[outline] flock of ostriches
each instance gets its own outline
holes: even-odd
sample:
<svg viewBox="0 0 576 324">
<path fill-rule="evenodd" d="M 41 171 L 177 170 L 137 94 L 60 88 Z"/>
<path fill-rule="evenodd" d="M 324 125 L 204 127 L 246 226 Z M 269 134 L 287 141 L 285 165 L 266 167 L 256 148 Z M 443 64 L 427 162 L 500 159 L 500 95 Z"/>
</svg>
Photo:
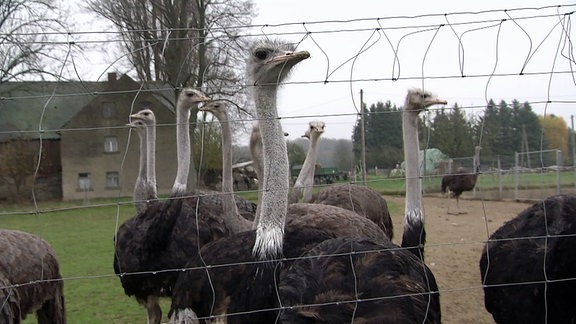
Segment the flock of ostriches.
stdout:
<svg viewBox="0 0 576 324">
<path fill-rule="evenodd" d="M 196 89 L 183 89 L 176 103 L 177 172 L 170 198 L 157 200 L 154 152 L 156 124 L 153 111 L 144 110 L 132 115 L 130 124 L 140 136 L 140 169 L 134 189 L 134 198 L 137 214 L 119 227 L 115 239 L 114 269 L 127 295 L 132 296 L 146 308 L 148 323 L 160 323 L 163 318 L 158 299 L 168 296 L 172 301 L 168 316 L 174 323 L 441 323 L 440 296 L 434 275 L 424 262 L 425 234 L 419 161 L 418 116 L 430 106 L 447 103 L 428 92 L 416 89 L 408 91 L 402 118 L 406 179 L 405 221 L 400 246 L 392 242 L 392 222 L 383 196 L 365 186 L 352 184 L 327 186 L 314 196 L 311 191 L 318 140 L 324 130 L 324 122 L 311 121 L 305 135 L 310 141 L 310 148 L 300 174 L 290 193 L 287 150 L 276 107 L 277 88 L 296 64 L 309 58 L 309 52 L 296 50 L 286 42 L 265 40 L 254 43 L 247 59 L 247 78 L 252 86 L 258 122 L 249 141 L 259 179 L 259 200 L 257 205 L 233 194 L 230 123 L 224 103 L 212 100 Z M 488 239 L 480 260 L 481 278 L 485 293 L 485 306 L 497 323 L 576 323 L 576 257 L 573 251 L 576 244 L 576 196 L 557 195 L 535 204 L 501 227 Z M 0 230 L 0 323 L 18 323 L 29 314 L 35 312 L 39 323 L 66 323 L 63 284 L 55 252 L 43 239 L 30 234 L 13 230 Z M 200 191 L 186 192 L 190 162 L 190 144 L 189 121 L 192 108 L 202 104 L 201 109 L 211 113 L 219 120 L 222 129 L 223 173 L 221 192 Z M 467 177 L 468 184 L 458 187 L 457 174 L 442 181 L 443 191 L 449 189 L 456 198 L 475 184 L 478 170 L 476 157 L 475 173 Z"/>
</svg>

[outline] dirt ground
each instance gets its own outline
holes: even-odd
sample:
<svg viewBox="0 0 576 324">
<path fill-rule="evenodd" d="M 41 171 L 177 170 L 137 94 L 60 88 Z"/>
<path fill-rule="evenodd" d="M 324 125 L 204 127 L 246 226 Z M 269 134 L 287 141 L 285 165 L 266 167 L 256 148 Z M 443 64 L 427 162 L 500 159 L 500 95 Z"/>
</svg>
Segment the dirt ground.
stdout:
<svg viewBox="0 0 576 324">
<path fill-rule="evenodd" d="M 506 221 L 514 217 L 521 211 L 529 207 L 531 203 L 522 203 L 507 201 L 493 201 L 460 199 L 460 210 L 467 214 L 453 215 L 446 214 L 450 203 L 452 211 L 456 206 L 454 200 L 438 196 L 439 197 L 424 197 L 424 204 L 427 236 L 426 251 L 426 262 L 435 275 L 440 291 L 443 324 L 479 323 L 494 323 L 492 317 L 484 308 L 483 294 L 479 269 L 479 259 L 486 239 Z M 398 242 L 401 237 L 403 222 L 402 215 L 393 215 L 394 229 L 394 241 Z M 386 200 L 404 206 L 404 197 L 385 196 Z"/>
</svg>

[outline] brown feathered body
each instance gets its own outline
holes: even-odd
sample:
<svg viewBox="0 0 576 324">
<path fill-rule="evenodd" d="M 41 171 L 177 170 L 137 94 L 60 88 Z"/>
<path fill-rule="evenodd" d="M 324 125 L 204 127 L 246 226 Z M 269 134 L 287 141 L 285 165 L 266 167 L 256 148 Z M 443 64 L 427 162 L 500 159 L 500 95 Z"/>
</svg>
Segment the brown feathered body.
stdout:
<svg viewBox="0 0 576 324">
<path fill-rule="evenodd" d="M 483 250 L 480 261 L 481 279 L 484 286 L 485 306 L 497 323 L 576 323 L 576 297 L 574 293 L 576 289 L 576 256 L 573 251 L 576 246 L 576 195 L 555 195 L 533 205 L 502 226 L 491 235 Z"/>
<path fill-rule="evenodd" d="M 378 192 L 369 187 L 355 184 L 340 184 L 324 187 L 313 199 L 313 203 L 335 206 L 343 208 L 354 212 L 371 220 L 378 225 L 391 241 L 393 237 L 393 225 L 386 201 Z"/>
<path fill-rule="evenodd" d="M 173 296 L 171 310 L 171 317 L 184 309 L 191 309 L 201 318 L 230 314 L 227 323 L 273 322 L 277 315 L 277 311 L 265 311 L 277 307 L 275 273 L 279 273 L 292 262 L 290 258 L 296 258 L 322 241 L 342 236 L 368 237 L 378 241 L 388 241 L 383 232 L 373 222 L 350 211 L 334 206 L 305 203 L 297 203 L 288 205 L 287 223 L 285 227 L 284 244 L 284 259 L 280 265 L 276 262 L 260 263 L 256 261 L 251 250 L 255 239 L 255 231 L 244 232 L 205 245 L 196 259 L 188 264 L 189 270 L 180 274 Z M 246 311 L 255 312 L 250 314 L 241 314 Z"/>
<path fill-rule="evenodd" d="M 473 190 L 475 186 L 477 181 L 478 175 L 477 173 L 466 173 L 462 172 L 464 173 L 459 173 L 444 175 L 441 182 L 441 192 L 450 192 L 450 197 L 458 199 L 464 191 L 469 191 Z"/>
<path fill-rule="evenodd" d="M 340 237 L 322 242 L 294 262 L 290 268 L 280 273 L 279 284 L 279 295 L 283 309 L 280 315 L 280 322 L 293 324 L 320 323 L 441 323 L 440 304 L 437 284 L 431 270 L 412 253 L 397 246 L 388 241 L 377 241 L 364 237 Z"/>
<path fill-rule="evenodd" d="M 28 314 L 36 313 L 39 324 L 61 324 L 66 323 L 63 283 L 56 254 L 52 247 L 44 240 L 35 235 L 21 231 L 0 229 L 0 323 L 13 324 L 20 323 Z"/>
</svg>

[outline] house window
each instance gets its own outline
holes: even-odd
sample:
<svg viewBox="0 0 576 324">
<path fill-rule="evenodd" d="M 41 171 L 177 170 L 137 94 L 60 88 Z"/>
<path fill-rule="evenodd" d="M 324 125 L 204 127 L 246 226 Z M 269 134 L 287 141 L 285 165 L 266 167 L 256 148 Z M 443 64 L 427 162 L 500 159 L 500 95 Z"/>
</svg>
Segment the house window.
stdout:
<svg viewBox="0 0 576 324">
<path fill-rule="evenodd" d="M 102 105 L 102 109 L 103 117 L 109 119 L 114 118 L 115 116 L 115 106 L 113 102 L 103 102 Z"/>
<path fill-rule="evenodd" d="M 90 173 L 79 173 L 78 176 L 78 190 L 83 191 L 88 191 L 92 189 Z"/>
<path fill-rule="evenodd" d="M 107 153 L 111 153 L 118 152 L 118 141 L 116 136 L 107 136 L 106 138 L 105 136 L 104 151 Z"/>
<path fill-rule="evenodd" d="M 115 171 L 111 171 L 113 172 L 106 172 L 106 188 L 110 189 L 114 189 L 119 188 L 119 173 Z"/>
</svg>

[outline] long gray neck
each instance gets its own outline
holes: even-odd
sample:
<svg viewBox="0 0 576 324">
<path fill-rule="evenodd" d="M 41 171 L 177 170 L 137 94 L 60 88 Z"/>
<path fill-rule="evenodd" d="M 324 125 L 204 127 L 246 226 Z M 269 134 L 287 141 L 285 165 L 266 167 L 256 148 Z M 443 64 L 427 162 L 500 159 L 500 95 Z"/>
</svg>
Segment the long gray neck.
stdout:
<svg viewBox="0 0 576 324">
<path fill-rule="evenodd" d="M 253 251 L 254 255 L 261 260 L 269 260 L 282 256 L 284 225 L 287 212 L 289 183 L 289 166 L 286 146 L 281 125 L 279 121 L 276 106 L 276 94 L 277 88 L 273 86 L 261 86 L 256 90 L 255 101 L 263 147 L 264 163 L 263 188 L 261 204 L 260 220 L 257 225 L 256 240 Z"/>
<path fill-rule="evenodd" d="M 222 195 L 223 193 L 222 202 L 223 210 L 227 225 L 232 232 L 235 233 L 248 230 L 252 227 L 252 223 L 241 216 L 238 210 L 235 202 L 235 198 L 233 194 L 233 183 L 232 160 L 232 136 L 231 127 L 228 116 L 226 112 L 219 112 L 215 115 L 221 124 L 222 140 Z"/>
<path fill-rule="evenodd" d="M 177 147 L 177 172 L 174 184 L 171 193 L 172 196 L 177 196 L 185 193 L 187 189 L 187 181 L 189 173 L 190 163 L 190 135 L 189 131 L 190 107 L 183 107 L 183 103 L 178 102 L 176 110 L 176 131 L 177 139 L 176 137 Z"/>
<path fill-rule="evenodd" d="M 263 160 L 262 143 L 261 136 L 258 125 L 255 125 L 252 130 L 249 143 L 251 156 L 258 181 L 258 202 L 262 201 L 263 183 L 263 177 L 264 173 L 263 166 Z M 253 229 L 256 229 L 258 223 L 259 223 L 261 211 L 261 206 L 259 202 L 256 209 L 253 225 Z"/>
<path fill-rule="evenodd" d="M 140 147 L 139 168 L 138 175 L 135 183 L 133 195 L 134 202 L 137 213 L 141 213 L 146 209 L 147 189 L 147 171 L 146 167 L 147 151 L 147 145 L 146 140 L 144 137 L 143 130 L 139 128 L 135 128 L 135 130 L 138 135 L 140 142 Z"/>
<path fill-rule="evenodd" d="M 304 162 L 302 166 L 301 170 L 293 187 L 290 197 L 290 203 L 296 203 L 300 196 L 300 194 L 303 190 L 303 202 L 307 203 L 312 200 L 312 188 L 314 181 L 314 174 L 317 157 L 318 141 L 320 137 L 318 133 L 314 133 L 310 135 L 309 148 Z"/>
<path fill-rule="evenodd" d="M 408 212 L 416 209 L 421 211 L 423 207 L 422 202 L 422 182 L 419 155 L 418 122 L 418 118 L 417 114 L 410 112 L 403 112 L 403 135 L 405 162 L 406 190 L 405 211 Z"/>
<path fill-rule="evenodd" d="M 157 199 L 157 187 L 155 165 L 156 141 L 156 125 L 154 124 L 146 126 L 147 150 L 146 158 L 147 172 L 147 187 L 148 195 L 147 199 Z"/>
</svg>

